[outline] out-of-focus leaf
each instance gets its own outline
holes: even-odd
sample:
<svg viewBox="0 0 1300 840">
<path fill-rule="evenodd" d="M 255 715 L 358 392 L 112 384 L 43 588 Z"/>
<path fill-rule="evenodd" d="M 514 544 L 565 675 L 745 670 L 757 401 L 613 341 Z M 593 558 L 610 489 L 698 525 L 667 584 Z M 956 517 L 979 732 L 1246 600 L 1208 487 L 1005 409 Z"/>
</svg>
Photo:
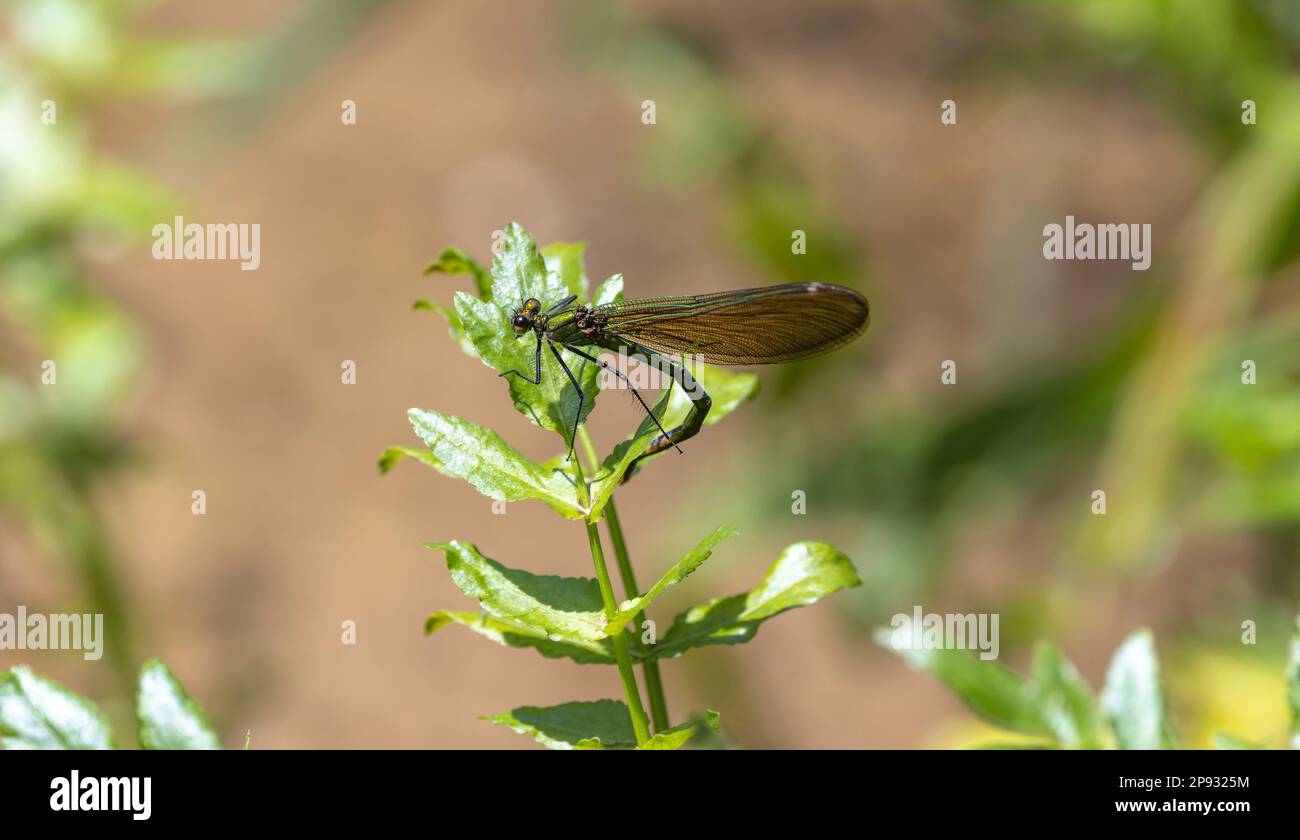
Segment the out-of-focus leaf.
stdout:
<svg viewBox="0 0 1300 840">
<path fill-rule="evenodd" d="M 715 735 L 719 732 L 720 726 L 719 714 L 712 710 L 706 710 L 703 718 L 679 725 L 655 734 L 651 737 L 647 743 L 637 748 L 644 750 L 676 750 L 698 735 L 706 733 Z"/>
<path fill-rule="evenodd" d="M 160 219 L 170 217 L 169 209 L 178 206 L 179 199 L 142 171 L 113 162 L 98 161 L 87 165 L 77 199 L 79 212 L 88 226 L 107 229 L 110 233 L 142 239 Z"/>
<path fill-rule="evenodd" d="M 471 257 L 459 248 L 450 247 L 443 250 L 439 258 L 425 267 L 424 274 L 441 273 L 452 275 L 468 275 L 472 277 L 478 295 L 483 301 L 491 303 L 492 297 L 491 277 L 488 271 Z M 461 322 L 460 315 L 453 309 L 426 300 L 416 301 L 415 308 L 433 311 L 443 316 L 448 324 L 450 335 L 467 354 L 478 358 L 479 352 L 467 335 Z"/>
<path fill-rule="evenodd" d="M 52 681 L 36 676 L 28 667 L 18 666 L 0 674 L 0 744 L 6 749 L 113 749 L 114 745 L 109 724 L 94 704 Z"/>
<path fill-rule="evenodd" d="M 186 692 L 164 663 L 156 658 L 145 664 L 141 672 L 137 697 L 137 712 L 140 744 L 145 749 L 220 749 L 220 743 L 199 705 Z"/>
<path fill-rule="evenodd" d="M 928 649 L 914 645 L 909 637 L 911 627 L 901 627 L 893 629 L 879 629 L 876 634 L 877 643 L 897 653 L 912 666 L 936 676 L 971 710 L 985 720 L 999 727 L 1028 735 L 1049 736 L 1053 733 L 1036 706 L 1034 687 L 1018 675 L 994 661 L 982 661 L 962 650 L 940 648 Z"/>
<path fill-rule="evenodd" d="M 1240 475 L 1225 475 L 1210 488 L 1200 508 L 1206 515 L 1205 519 L 1196 521 L 1217 523 L 1224 527 L 1281 527 L 1300 520 L 1300 457 L 1280 458 L 1264 468 Z"/>
<path fill-rule="evenodd" d="M 1268 749 L 1264 745 L 1241 738 L 1226 732 L 1216 732 L 1213 737 L 1213 742 L 1215 749 L 1222 750 L 1259 750 Z"/>
<path fill-rule="evenodd" d="M 1297 619 L 1297 632 L 1291 637 L 1288 648 L 1288 657 L 1286 667 L 1286 688 L 1288 705 L 1291 716 L 1291 749 L 1300 749 L 1300 619 Z"/>
<path fill-rule="evenodd" d="M 425 633 L 430 634 L 451 623 L 465 627 L 504 646 L 536 649 L 543 656 L 549 658 L 569 658 L 580 664 L 616 664 L 611 642 L 607 638 L 592 642 L 572 639 L 556 640 L 550 638 L 544 630 L 516 622 L 500 619 L 486 613 L 438 611 L 430 615 L 425 624 Z"/>
<path fill-rule="evenodd" d="M 112 83 L 124 92 L 135 94 L 169 94 L 195 98 L 237 94 L 251 89 L 257 80 L 254 44 L 239 39 L 136 40 L 117 51 L 118 60 L 112 72 Z"/>
<path fill-rule="evenodd" d="M 444 273 L 450 275 L 468 275 L 473 278 L 477 294 L 483 301 L 492 302 L 492 281 L 489 272 L 460 248 L 450 247 L 443 250 L 438 259 L 428 265 L 423 272 L 426 276 L 433 273 Z"/>
<path fill-rule="evenodd" d="M 1140 630 L 1130 635 L 1115 652 L 1108 670 L 1101 698 L 1102 706 L 1109 721 L 1118 747 L 1122 749 L 1168 749 L 1177 746 L 1168 715 L 1153 638 L 1149 630 Z"/>
<path fill-rule="evenodd" d="M 1040 643 L 1036 652 L 1033 669 L 1033 699 L 1039 714 L 1059 745 L 1070 748 L 1100 748 L 1103 744 L 1102 721 L 1091 689 L 1077 670 L 1053 644 Z"/>
<path fill-rule="evenodd" d="M 467 355 L 478 359 L 478 352 L 466 334 L 457 314 L 454 309 L 433 302 L 426 299 L 421 299 L 413 302 L 412 309 L 416 311 L 432 311 L 442 316 L 447 323 L 449 335 Z"/>
<path fill-rule="evenodd" d="M 496 433 L 468 421 L 420 409 L 410 409 L 408 416 L 416 433 L 429 448 L 428 454 L 401 447 L 389 448 L 378 461 L 381 472 L 386 472 L 401 457 L 415 457 L 445 475 L 466 480 L 480 492 L 491 498 L 508 502 L 530 499 L 540 500 L 567 518 L 582 518 L 584 511 L 577 498 L 577 491 L 569 473 L 532 462 L 503 441 Z"/>
<path fill-rule="evenodd" d="M 617 613 L 610 619 L 606 627 L 606 632 L 614 632 L 644 609 L 667 588 L 678 583 L 706 561 L 711 555 L 713 548 L 721 541 L 737 534 L 735 528 L 719 527 L 686 554 L 643 594 L 635 598 L 622 602 Z"/>
<path fill-rule="evenodd" d="M 548 272 L 556 273 L 570 294 L 575 295 L 579 302 L 585 302 L 588 287 L 583 258 L 585 242 L 552 242 L 541 248 L 541 253 Z"/>
<path fill-rule="evenodd" d="M 620 274 L 615 274 L 610 277 L 599 286 L 592 302 L 593 307 L 615 302 L 622 299 L 624 288 L 624 277 Z"/>
<path fill-rule="evenodd" d="M 429 543 L 427 547 L 443 551 L 454 583 L 467 595 L 478 600 L 484 609 L 495 618 L 535 630 L 554 640 L 594 642 L 606 637 L 603 605 L 598 585 L 595 579 L 540 575 L 509 568 L 482 555 L 474 545 L 453 540 L 445 543 Z"/>
<path fill-rule="evenodd" d="M 787 547 L 772 565 L 761 583 L 749 592 L 714 600 L 678 615 L 666 634 L 650 648 L 646 658 L 668 658 L 678 656 L 690 648 L 716 644 L 740 644 L 752 639 L 763 622 L 786 610 L 811 604 L 841 589 L 858 586 L 861 582 L 851 561 L 843 554 L 827 544 L 815 542 L 799 542 Z"/>
<path fill-rule="evenodd" d="M 138 332 L 125 316 L 105 301 L 85 295 L 74 302 L 65 302 L 49 313 L 46 337 L 49 354 L 58 360 L 58 389 L 49 389 L 49 409 L 61 418 L 78 423 L 103 423 L 104 415 L 129 396 L 131 380 L 137 372 L 141 355 L 141 341 Z"/>
<path fill-rule="evenodd" d="M 59 2 L 28 2 L 7 4 L 13 15 L 9 36 L 20 52 L 29 56 L 33 62 L 65 83 L 91 84 L 101 80 L 111 66 L 116 49 L 113 17 L 107 8 L 91 3 Z"/>
</svg>

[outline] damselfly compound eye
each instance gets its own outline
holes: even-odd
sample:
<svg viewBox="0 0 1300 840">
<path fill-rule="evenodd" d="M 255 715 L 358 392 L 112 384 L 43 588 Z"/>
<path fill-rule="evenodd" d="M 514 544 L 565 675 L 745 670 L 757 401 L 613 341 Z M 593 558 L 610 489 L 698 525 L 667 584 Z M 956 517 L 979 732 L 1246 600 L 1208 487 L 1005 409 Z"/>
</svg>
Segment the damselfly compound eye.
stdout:
<svg viewBox="0 0 1300 840">
<path fill-rule="evenodd" d="M 511 322 L 513 330 L 517 333 L 523 333 L 531 328 L 531 322 L 527 317 L 521 314 L 518 314 L 513 317 Z"/>
</svg>

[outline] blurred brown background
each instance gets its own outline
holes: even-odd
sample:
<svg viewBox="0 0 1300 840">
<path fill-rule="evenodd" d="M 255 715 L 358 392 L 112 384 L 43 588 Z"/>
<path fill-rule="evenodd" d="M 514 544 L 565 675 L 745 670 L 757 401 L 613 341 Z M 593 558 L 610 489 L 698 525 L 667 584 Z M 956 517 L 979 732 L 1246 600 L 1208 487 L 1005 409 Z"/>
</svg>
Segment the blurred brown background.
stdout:
<svg viewBox="0 0 1300 840">
<path fill-rule="evenodd" d="M 500 518 L 473 489 L 410 464 L 379 478 L 374 459 L 389 444 L 416 445 L 403 412 L 430 407 L 490 426 L 531 457 L 548 458 L 556 442 L 514 412 L 496 375 L 457 350 L 439 319 L 409 309 L 417 296 L 445 303 L 467 282 L 419 272 L 447 244 L 488 260 L 491 232 L 516 219 L 541 241 L 584 240 L 592 280 L 623 272 L 629 296 L 724 289 L 794 277 L 852 283 L 873 298 L 873 327 L 853 349 L 802 372 L 764 370 L 761 397 L 619 492 L 634 563 L 649 578 L 719 523 L 743 529 L 672 597 L 676 606 L 749 588 L 788 541 L 821 538 L 853 556 L 870 589 L 780 617 L 746 646 L 707 648 L 663 666 L 673 715 L 716 707 L 730 743 L 756 747 L 902 747 L 962 744 L 971 733 L 960 702 L 871 643 L 868 629 L 910 609 L 1003 612 L 1002 661 L 1020 668 L 1033 637 L 1054 637 L 1096 686 L 1115 643 L 1137 626 L 1153 624 L 1163 646 L 1235 643 L 1243 617 L 1282 628 L 1295 601 L 1293 518 L 1237 521 L 1207 534 L 1194 527 L 1192 508 L 1111 492 L 1111 505 L 1150 505 L 1162 523 L 1137 560 L 1095 565 L 1071 549 L 1116 436 L 1114 416 L 1134 369 L 1122 366 L 1099 411 L 1079 410 L 1080 437 L 1054 438 L 1072 419 L 1041 413 L 1058 398 L 1007 402 L 1029 426 L 992 448 L 975 424 L 940 448 L 907 442 L 1099 353 L 1130 316 L 1179 298 L 1192 218 L 1241 140 L 1237 90 L 1224 90 L 1221 136 L 1195 122 L 1203 107 L 1146 51 L 1088 23 L 1086 3 L 1078 18 L 1018 6 L 940 1 L 668 3 L 564 3 L 210 4 L 160 3 L 116 22 L 126 34 L 215 36 L 240 46 L 249 75 L 212 94 L 97 91 L 83 99 L 91 147 L 167 186 L 155 220 L 261 223 L 262 266 L 151 260 L 147 234 L 111 246 L 73 241 L 87 284 L 134 320 L 142 348 L 130 392 L 111 410 L 134 454 L 93 488 L 134 624 L 135 658 L 161 655 L 213 718 L 229 747 L 250 729 L 252 747 L 521 747 L 531 742 L 475 718 L 519 705 L 619 696 L 614 670 L 545 659 L 448 630 L 426 639 L 421 624 L 430 610 L 471 608 L 424 540 L 468 539 L 499 560 L 542 573 L 590 575 L 582 529 L 536 504 L 515 504 Z M 0 517 L 0 606 L 59 611 L 85 603 L 75 565 L 59 561 L 18 517 Z M 1154 268 L 1042 260 L 1042 226 L 1071 214 L 1090 221 L 1149 222 L 1154 229 Z M 22 662 L 98 700 L 117 722 L 131 716 L 107 665 L 71 654 L 2 652 L 0 667 Z M 1279 669 L 1277 638 L 1260 654 L 1174 657 L 1174 685 L 1238 684 Z M 1280 675 L 1256 705 L 1175 699 L 1177 713 L 1193 727 L 1243 719 L 1247 736 L 1278 726 Z M 606 399 L 590 425 L 604 447 L 639 420 L 632 400 Z M 1246 315 L 1296 300 L 1294 274 L 1283 266 Z M 947 452 L 960 464 L 923 493 L 909 482 Z M 793 226 L 808 230 L 808 263 L 783 258 Z M 807 516 L 789 515 L 791 490 L 809 490 Z M 944 359 L 958 361 L 958 386 L 939 384 Z M 358 645 L 340 644 L 340 622 L 357 621 Z M 958 103 L 958 125 L 939 123 L 944 99 Z M 357 384 L 340 384 L 340 363 L 357 362 Z M 642 100 L 656 100 L 657 124 L 641 124 Z M 207 493 L 207 515 L 190 514 L 193 490 Z M 340 124 L 345 99 L 356 102 L 357 125 Z M 896 464 L 873 456 L 870 444 L 892 447 Z"/>
</svg>

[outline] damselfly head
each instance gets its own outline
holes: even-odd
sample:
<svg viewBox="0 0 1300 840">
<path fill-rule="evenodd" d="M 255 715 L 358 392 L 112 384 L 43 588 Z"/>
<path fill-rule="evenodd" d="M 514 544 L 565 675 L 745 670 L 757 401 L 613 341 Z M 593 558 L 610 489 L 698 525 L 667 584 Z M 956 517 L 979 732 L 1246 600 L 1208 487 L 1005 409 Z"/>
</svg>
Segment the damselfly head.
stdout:
<svg viewBox="0 0 1300 840">
<path fill-rule="evenodd" d="M 524 303 L 515 313 L 511 320 L 511 327 L 517 335 L 522 335 L 533 329 L 533 323 L 541 308 L 541 302 L 534 298 L 529 298 Z"/>
</svg>

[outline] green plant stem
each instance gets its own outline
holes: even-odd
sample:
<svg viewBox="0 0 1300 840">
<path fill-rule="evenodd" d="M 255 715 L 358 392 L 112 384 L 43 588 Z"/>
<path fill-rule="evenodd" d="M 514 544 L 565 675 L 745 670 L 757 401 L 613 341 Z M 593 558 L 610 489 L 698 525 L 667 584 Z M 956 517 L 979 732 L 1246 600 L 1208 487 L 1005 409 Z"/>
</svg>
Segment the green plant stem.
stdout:
<svg viewBox="0 0 1300 840">
<path fill-rule="evenodd" d="M 647 716 L 641 699 L 633 668 L 625 629 L 621 626 L 610 633 L 618 669 L 633 729 L 638 746 L 644 745 L 650 738 Z M 618 610 L 597 527 L 592 521 L 586 521 L 586 526 L 591 552 L 606 616 L 611 620 Z M 575 458 L 575 468 L 583 497 L 588 496 L 580 458 Z M 583 500 L 589 503 L 589 497 Z"/>
<path fill-rule="evenodd" d="M 641 593 L 637 585 L 613 499 L 606 503 L 605 515 L 619 570 L 629 600 L 638 597 Z M 655 731 L 662 731 L 670 727 L 665 695 L 657 659 L 643 659 L 641 663 L 643 671 Z M 634 619 L 636 628 L 644 628 L 646 620 L 645 610 L 641 610 Z"/>
<path fill-rule="evenodd" d="M 630 600 L 641 595 L 631 563 L 614 500 L 612 496 L 605 505 L 605 516 L 626 598 Z M 641 663 L 651 710 L 652 721 L 656 732 L 664 730 L 670 726 L 665 694 L 658 661 L 645 658 Z M 584 425 L 578 429 L 590 466 L 595 470 L 600 462 L 593 443 Z M 643 609 L 635 616 L 634 623 L 637 628 L 645 627 L 646 615 Z"/>
<path fill-rule="evenodd" d="M 625 630 L 620 626 L 610 634 L 632 724 L 638 745 L 644 745 L 650 737 L 646 713 L 641 700 L 633 669 Z M 617 605 L 604 558 L 598 530 L 594 523 L 588 522 L 586 526 L 597 577 L 607 617 L 612 618 L 617 612 Z"/>
</svg>

